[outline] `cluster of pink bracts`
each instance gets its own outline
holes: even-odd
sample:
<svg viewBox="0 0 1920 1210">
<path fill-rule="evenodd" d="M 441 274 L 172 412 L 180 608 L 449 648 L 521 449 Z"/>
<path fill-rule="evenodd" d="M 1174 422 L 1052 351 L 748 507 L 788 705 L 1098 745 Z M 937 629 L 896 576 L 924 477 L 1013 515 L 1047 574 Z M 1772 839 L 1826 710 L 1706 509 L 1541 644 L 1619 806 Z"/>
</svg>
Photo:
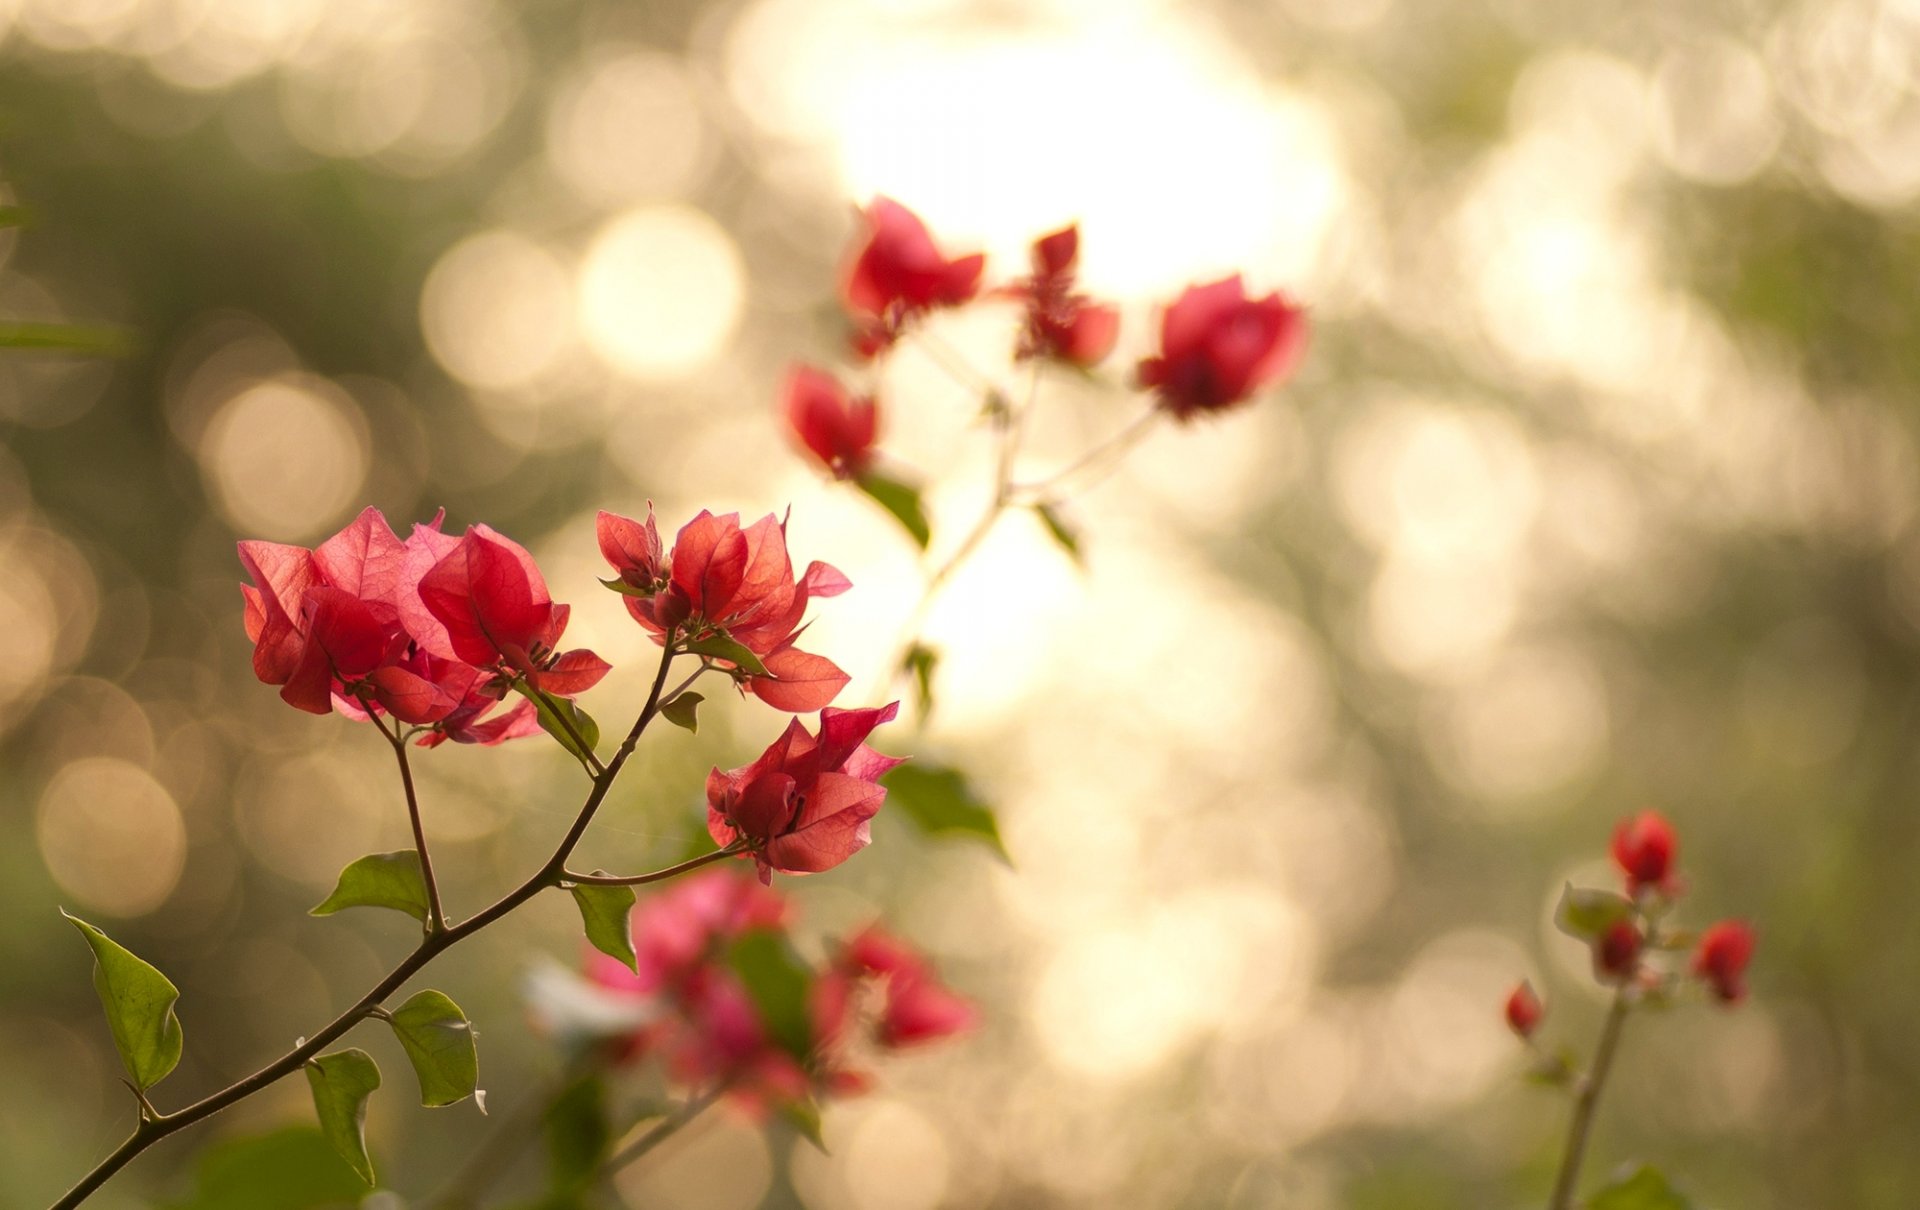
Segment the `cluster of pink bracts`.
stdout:
<svg viewBox="0 0 1920 1210">
<path fill-rule="evenodd" d="M 1076 225 L 1042 236 L 1032 244 L 1030 273 L 996 288 L 983 289 L 984 256 L 946 257 L 920 218 L 896 202 L 881 196 L 864 211 L 864 231 L 843 268 L 839 298 L 853 326 L 853 350 L 861 360 L 871 360 L 891 348 L 926 314 L 986 297 L 1017 301 L 1023 310 L 1013 352 L 1015 360 L 1044 360 L 1089 371 L 1111 353 L 1120 330 L 1119 310 L 1075 290 L 1080 236 Z M 1153 393 L 1156 404 L 1181 422 L 1235 405 L 1292 374 L 1305 352 L 1308 330 L 1305 311 L 1279 293 L 1250 298 L 1239 275 L 1189 288 L 1162 311 L 1158 351 L 1137 363 L 1136 385 Z M 797 443 L 838 478 L 858 478 L 872 465 L 881 410 L 875 396 L 850 393 L 829 371 L 800 364 L 790 371 L 781 392 L 781 410 Z"/>
<path fill-rule="evenodd" d="M 1646 992 L 1663 991 L 1670 978 L 1645 961 L 1649 937 L 1641 922 L 1650 909 L 1657 915 L 1686 893 L 1676 865 L 1677 838 L 1671 824 L 1657 812 L 1647 811 L 1619 823 L 1613 834 L 1609 851 L 1623 878 L 1629 910 L 1599 929 L 1589 940 L 1596 978 L 1605 984 L 1636 987 Z M 1745 921 L 1730 919 L 1712 924 L 1699 935 L 1688 970 L 1718 1001 L 1731 1006 L 1746 996 L 1745 973 L 1757 941 L 1754 929 Z M 1529 983 L 1523 982 L 1511 991 L 1504 1006 L 1508 1026 L 1524 1039 L 1533 1035 L 1544 1016 L 1544 1005 Z"/>
<path fill-rule="evenodd" d="M 594 951 L 588 955 L 588 978 L 613 1005 L 631 1007 L 631 1024 L 615 1025 L 620 1015 L 600 1013 L 597 1022 L 548 1020 L 556 1030 L 596 1034 L 619 1062 L 657 1059 L 671 1078 L 692 1088 L 725 1089 L 730 1099 L 751 1109 L 768 1109 L 818 1095 L 851 1095 L 866 1091 L 870 1080 L 859 1065 L 862 1054 L 896 1050 L 946 1038 L 974 1026 L 975 1009 L 942 984 L 925 958 L 874 925 L 834 948 L 825 967 L 807 972 L 806 1015 L 794 1037 L 779 1037 L 761 1018 L 748 991 L 726 961 L 733 947 L 754 933 L 782 941 L 793 921 L 793 907 L 778 891 L 717 869 L 690 877 L 639 903 L 632 916 L 636 969 Z"/>
</svg>

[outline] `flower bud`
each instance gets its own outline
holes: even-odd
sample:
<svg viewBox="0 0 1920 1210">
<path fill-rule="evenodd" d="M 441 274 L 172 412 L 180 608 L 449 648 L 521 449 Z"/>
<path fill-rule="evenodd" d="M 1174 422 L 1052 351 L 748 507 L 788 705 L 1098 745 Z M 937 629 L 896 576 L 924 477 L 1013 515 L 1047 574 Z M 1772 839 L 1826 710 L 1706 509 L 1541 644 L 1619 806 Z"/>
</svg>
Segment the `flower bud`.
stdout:
<svg viewBox="0 0 1920 1210">
<path fill-rule="evenodd" d="M 1505 1004 L 1505 1015 L 1507 1023 L 1514 1033 L 1523 1039 L 1532 1037 L 1544 1014 L 1544 1006 L 1528 981 L 1523 981 L 1512 990 Z"/>
<path fill-rule="evenodd" d="M 1603 981 L 1612 982 L 1623 981 L 1633 975 L 1637 967 L 1644 939 L 1638 927 L 1629 920 L 1617 920 L 1596 939 L 1593 950 L 1596 976 Z"/>
<path fill-rule="evenodd" d="M 1614 860 L 1626 876 L 1629 893 L 1636 893 L 1650 885 L 1670 892 L 1677 843 L 1676 836 L 1669 822 L 1657 812 L 1649 810 L 1619 823 L 1613 834 L 1611 852 Z"/>
<path fill-rule="evenodd" d="M 1703 932 L 1692 965 L 1693 973 L 1707 983 L 1715 995 L 1724 1003 L 1733 1004 L 1743 999 L 1746 993 L 1744 974 L 1753 952 L 1756 938 L 1753 928 L 1742 920 L 1728 920 L 1716 923 Z"/>
</svg>

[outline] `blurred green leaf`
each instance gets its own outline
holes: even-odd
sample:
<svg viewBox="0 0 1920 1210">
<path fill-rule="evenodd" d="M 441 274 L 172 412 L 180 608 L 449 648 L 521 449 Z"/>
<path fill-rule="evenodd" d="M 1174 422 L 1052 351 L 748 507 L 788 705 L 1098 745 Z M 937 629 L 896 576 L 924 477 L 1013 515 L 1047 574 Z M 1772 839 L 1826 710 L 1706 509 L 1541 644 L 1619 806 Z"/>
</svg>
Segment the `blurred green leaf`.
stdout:
<svg viewBox="0 0 1920 1210">
<path fill-rule="evenodd" d="M 113 1038 L 132 1082 L 141 1093 L 155 1085 L 175 1068 L 183 1051 L 183 1032 L 173 1008 L 179 991 L 161 972 L 106 936 L 101 930 L 61 910 L 61 914 L 79 929 L 95 955 L 94 984 L 105 1011 Z"/>
<path fill-rule="evenodd" d="M 322 1134 L 340 1157 L 369 1185 L 375 1184 L 373 1168 L 366 1149 L 364 1125 L 368 1098 L 381 1085 L 381 1077 L 377 1065 L 367 1053 L 356 1048 L 349 1049 L 309 1060 L 305 1066 Z"/>
<path fill-rule="evenodd" d="M 308 911 L 311 916 L 326 916 L 353 906 L 374 906 L 400 911 L 424 923 L 429 916 L 428 897 L 417 851 L 409 849 L 365 856 L 354 861 L 342 870 L 334 890 L 324 901 Z"/>
<path fill-rule="evenodd" d="M 745 933 L 728 948 L 727 962 L 745 989 L 769 1035 L 794 1058 L 804 1061 L 813 1047 L 813 1033 L 809 997 L 813 980 L 811 971 L 800 961 L 783 935 L 766 929 Z"/>
<path fill-rule="evenodd" d="M 1554 913 L 1555 924 L 1564 933 L 1583 940 L 1594 940 L 1618 921 L 1630 919 L 1634 916 L 1633 902 L 1616 893 L 1599 889 L 1577 888 L 1568 883 Z"/>
<path fill-rule="evenodd" d="M 828 1154 L 823 1135 L 821 1113 L 817 1103 L 810 1097 L 804 1100 L 785 1102 L 779 1108 L 780 1117 L 822 1154 Z"/>
<path fill-rule="evenodd" d="M 1055 505 L 1044 501 L 1033 504 L 1033 510 L 1049 534 L 1065 551 L 1077 566 L 1084 568 L 1085 562 L 1077 531 L 1066 523 Z"/>
<path fill-rule="evenodd" d="M 542 1123 L 549 1161 L 551 1192 L 562 1195 L 577 1192 L 583 1183 L 591 1180 L 608 1156 L 614 1137 L 608 1113 L 606 1084 L 598 1075 L 589 1075 L 569 1085 L 546 1109 Z"/>
<path fill-rule="evenodd" d="M 423 1106 L 440 1107 L 455 1104 L 474 1094 L 477 1084 L 477 1056 L 473 1032 L 464 1012 L 449 998 L 437 990 L 422 990 L 390 1014 L 389 1022 L 419 1077 Z"/>
<path fill-rule="evenodd" d="M 704 699 L 700 693 L 685 691 L 676 696 L 661 708 L 661 715 L 671 723 L 693 733 L 698 731 L 697 709 Z"/>
<path fill-rule="evenodd" d="M 27 208 L 15 205 L 0 205 L 0 228 L 7 228 L 23 226 L 31 221 L 31 213 Z"/>
<path fill-rule="evenodd" d="M 930 527 L 917 488 L 903 481 L 875 471 L 869 471 L 854 479 L 856 486 L 895 518 L 908 532 L 918 547 L 925 550 L 930 540 Z"/>
<path fill-rule="evenodd" d="M 631 969 L 637 969 L 630 925 L 630 913 L 636 901 L 636 894 L 632 886 L 613 886 L 589 884 L 574 884 L 569 888 L 582 916 L 586 938 L 596 949 L 621 962 Z"/>
<path fill-rule="evenodd" d="M 1628 1175 L 1618 1179 L 1594 1195 L 1587 1203 L 1588 1210 L 1691 1210 L 1692 1203 L 1673 1188 L 1661 1171 L 1650 1165 L 1643 1165 Z"/>
<path fill-rule="evenodd" d="M 318 1129 L 299 1125 L 267 1134 L 224 1140 L 206 1149 L 198 1163 L 196 1192 L 188 1200 L 168 1205 L 165 1210 L 315 1210 L 356 1204 L 367 1190 L 364 1181 L 342 1160 Z"/>
<path fill-rule="evenodd" d="M 98 356 L 122 356 L 131 350 L 132 342 L 127 333 L 118 329 L 100 326 L 26 322 L 0 322 L 0 349 L 11 349 L 67 352 Z"/>
<path fill-rule="evenodd" d="M 767 675 L 767 670 L 757 655 L 748 648 L 725 634 L 716 633 L 701 639 L 687 642 L 686 651 L 727 661 L 750 675 Z"/>
<path fill-rule="evenodd" d="M 930 716 L 934 704 L 933 689 L 933 679 L 940 657 L 936 649 L 916 642 L 908 650 L 901 663 L 902 669 L 910 673 L 914 681 L 918 714 L 923 722 Z"/>
<path fill-rule="evenodd" d="M 891 803 L 925 834 L 975 840 L 992 848 L 1001 859 L 1011 865 L 1011 858 L 1002 841 L 993 811 L 977 797 L 963 773 L 951 767 L 917 760 L 891 770 L 883 779 Z"/>
</svg>

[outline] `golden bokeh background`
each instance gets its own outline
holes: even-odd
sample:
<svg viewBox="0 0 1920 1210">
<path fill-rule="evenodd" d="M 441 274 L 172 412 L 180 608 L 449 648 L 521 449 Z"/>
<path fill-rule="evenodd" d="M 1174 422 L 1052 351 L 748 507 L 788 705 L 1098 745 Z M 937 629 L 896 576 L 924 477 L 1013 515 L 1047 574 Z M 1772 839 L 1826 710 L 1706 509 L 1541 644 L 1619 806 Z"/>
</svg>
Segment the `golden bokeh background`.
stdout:
<svg viewBox="0 0 1920 1210">
<path fill-rule="evenodd" d="M 1586 1045 L 1601 1010 L 1580 950 L 1548 922 L 1564 880 L 1600 881 L 1612 821 L 1651 804 L 1678 824 L 1698 922 L 1742 914 L 1762 932 L 1751 1003 L 1636 1021 L 1596 1141 L 1601 1162 L 1658 1160 L 1708 1207 L 1909 1209 L 1920 1202 L 1920 949 L 1914 726 L 1920 723 L 1920 4 L 1913 0 L 1487 1 L 759 0 L 639 5 L 606 0 L 0 0 L 0 182 L 37 220 L 0 236 L 0 318 L 110 320 L 140 342 L 118 362 L 9 354 L 0 368 L 0 1207 L 45 1205 L 132 1121 L 78 942 L 55 905 L 95 919 L 179 983 L 188 1057 L 157 1098 L 168 1108 L 244 1074 L 352 1000 L 409 942 L 400 920 L 306 917 L 345 861 L 409 842 L 388 752 L 366 727 L 292 712 L 250 676 L 232 543 L 243 536 L 313 544 L 372 502 L 396 520 L 485 521 L 529 544 L 575 618 L 570 634 L 620 670 L 585 702 L 609 726 L 638 707 L 652 649 L 597 578 L 592 511 L 792 510 L 794 552 L 840 565 L 857 590 L 822 607 L 811 638 L 871 695 L 920 584 L 911 547 L 872 505 L 817 478 L 774 428 L 773 389 L 789 361 L 843 359 L 833 277 L 859 201 L 886 192 L 1010 276 L 1033 236 L 1078 219 L 1086 287 L 1120 302 L 1129 322 L 1103 380 L 1048 379 L 1024 474 L 1042 476 L 1128 419 L 1124 368 L 1150 344 L 1153 308 L 1185 284 L 1236 270 L 1311 305 L 1316 343 L 1297 382 L 1240 413 L 1157 435 L 1072 509 L 1089 551 L 1083 574 L 1026 517 L 1009 517 L 936 603 L 926 628 L 945 656 L 931 725 L 894 727 L 883 746 L 964 765 L 999 811 L 1014 865 L 882 819 L 875 846 L 835 873 L 790 883 L 815 939 L 883 913 L 987 1009 L 975 1037 L 885 1067 L 878 1093 L 830 1109 L 825 1157 L 783 1130 L 715 1116 L 621 1179 L 630 1204 L 673 1208 L 1200 1207 L 1415 1210 L 1539 1205 L 1563 1129 L 1560 1103 L 1523 1083 L 1499 1000 L 1524 975 L 1550 993 L 1550 1034 Z M 436 749 L 417 764 L 453 910 L 473 910 L 548 851 L 579 797 L 568 759 L 532 740 L 504 750 Z M 571 906 L 548 898 L 442 960 L 429 975 L 477 1020 L 490 1106 L 533 1095 L 557 1060 L 525 1024 L 528 975 L 578 950 Z M 672 859 L 699 825 L 700 776 L 758 752 L 781 722 L 753 703 L 715 703 L 699 736 L 652 736 L 587 848 L 591 862 L 632 871 Z M 975 391 L 911 345 L 882 369 L 890 453 L 929 477 L 938 552 L 980 509 L 992 461 Z M 377 1163 L 400 1196 L 423 1198 L 486 1136 L 474 1106 L 419 1111 L 379 1038 L 390 1078 L 368 1121 Z M 199 1147 L 303 1116 L 306 1088 L 292 1081 L 142 1159 L 96 1199 L 106 1209 L 181 1199 Z M 991 380 L 1010 382 L 1011 309 L 989 303 L 932 325 Z"/>
</svg>

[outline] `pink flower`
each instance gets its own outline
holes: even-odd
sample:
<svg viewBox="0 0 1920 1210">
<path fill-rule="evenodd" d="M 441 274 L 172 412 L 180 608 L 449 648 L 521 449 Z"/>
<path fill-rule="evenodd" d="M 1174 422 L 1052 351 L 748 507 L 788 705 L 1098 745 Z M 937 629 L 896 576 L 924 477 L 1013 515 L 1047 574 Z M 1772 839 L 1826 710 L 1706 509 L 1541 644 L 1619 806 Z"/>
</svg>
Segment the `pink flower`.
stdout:
<svg viewBox="0 0 1920 1210">
<path fill-rule="evenodd" d="M 886 197 L 877 197 L 863 213 L 867 231 L 841 272 L 841 299 L 856 326 L 855 347 L 862 357 L 871 357 L 894 343 L 913 319 L 935 307 L 958 305 L 977 294 L 985 258 L 978 254 L 949 259 L 941 253 L 923 222 L 907 208 Z"/>
<path fill-rule="evenodd" d="M 1544 1015 L 1544 1007 L 1528 981 L 1523 981 L 1512 990 L 1505 1004 L 1505 1018 L 1510 1028 L 1521 1038 L 1531 1038 Z"/>
<path fill-rule="evenodd" d="M 876 402 L 871 396 L 852 398 L 832 375 L 810 366 L 796 365 L 790 370 L 781 390 L 781 412 L 792 435 L 837 479 L 855 478 L 864 472 L 873 460 L 878 417 Z"/>
<path fill-rule="evenodd" d="M 822 709 L 818 737 L 808 732 L 798 719 L 752 764 L 729 772 L 714 769 L 707 780 L 708 830 L 717 844 L 725 846 L 743 839 L 754 857 L 762 882 L 770 882 L 773 870 L 791 873 L 820 872 L 838 865 L 870 842 L 870 821 L 884 802 L 886 791 L 876 780 L 902 761 L 876 753 L 863 742 L 876 727 L 895 718 L 898 702 L 878 709 Z"/>
<path fill-rule="evenodd" d="M 444 630 L 430 639 L 430 652 L 510 677 L 521 677 L 537 691 L 568 698 L 594 686 L 611 668 L 590 650 L 558 651 L 558 645 L 569 616 L 569 607 L 551 602 L 544 580 L 527 550 L 484 525 L 474 525 L 419 578 L 418 595 L 426 610 Z"/>
<path fill-rule="evenodd" d="M 1110 352 L 1119 334 L 1119 313 L 1114 307 L 1095 303 L 1073 290 L 1078 244 L 1078 225 L 1071 225 L 1037 240 L 1032 248 L 1033 275 L 1007 288 L 1005 294 L 1026 302 L 1024 325 L 1016 353 L 1016 359 L 1048 358 L 1083 369 L 1091 368 Z"/>
<path fill-rule="evenodd" d="M 979 1017 L 973 1005 L 939 983 L 926 959 L 874 924 L 847 942 L 836 966 L 854 977 L 869 977 L 882 983 L 885 997 L 875 1025 L 875 1038 L 883 1048 L 895 1049 L 943 1039 L 973 1028 Z"/>
<path fill-rule="evenodd" d="M 1594 941 L 1593 954 L 1596 976 L 1603 981 L 1618 982 L 1628 979 L 1636 972 L 1644 939 L 1638 927 L 1629 920 L 1616 920 Z"/>
<path fill-rule="evenodd" d="M 695 643 L 722 635 L 752 652 L 766 672 L 735 674 L 742 687 L 777 709 L 798 713 L 815 711 L 831 702 L 849 678 L 831 661 L 794 647 L 809 599 L 836 595 L 850 587 L 838 570 L 816 561 L 796 580 L 786 546 L 784 523 L 770 515 L 742 530 L 737 514 L 714 515 L 704 510 L 678 532 L 671 554 L 663 556 L 651 511 L 645 524 L 602 511 L 597 527 L 602 553 L 617 572 L 628 612 L 663 643 L 671 630 L 680 642 Z"/>
<path fill-rule="evenodd" d="M 1276 292 L 1261 299 L 1248 299 L 1239 274 L 1220 281 L 1188 288 L 1163 314 L 1160 353 L 1138 363 L 1139 384 L 1156 392 L 1159 404 L 1183 422 L 1200 413 L 1222 410 L 1247 399 L 1257 390 L 1290 377 L 1304 354 L 1308 332 L 1305 312 Z"/>
<path fill-rule="evenodd" d="M 1614 831 L 1611 843 L 1611 855 L 1626 877 L 1629 894 L 1635 894 L 1647 887 L 1656 887 L 1671 894 L 1674 861 L 1677 845 L 1676 835 L 1670 823 L 1657 812 L 1649 810 L 1621 822 Z"/>
<path fill-rule="evenodd" d="M 1738 1003 L 1746 994 L 1744 976 L 1756 943 L 1756 934 L 1745 921 L 1727 920 L 1713 924 L 1702 933 L 1692 964 L 1693 973 L 1705 981 L 1720 1000 L 1728 1004 Z"/>
</svg>

